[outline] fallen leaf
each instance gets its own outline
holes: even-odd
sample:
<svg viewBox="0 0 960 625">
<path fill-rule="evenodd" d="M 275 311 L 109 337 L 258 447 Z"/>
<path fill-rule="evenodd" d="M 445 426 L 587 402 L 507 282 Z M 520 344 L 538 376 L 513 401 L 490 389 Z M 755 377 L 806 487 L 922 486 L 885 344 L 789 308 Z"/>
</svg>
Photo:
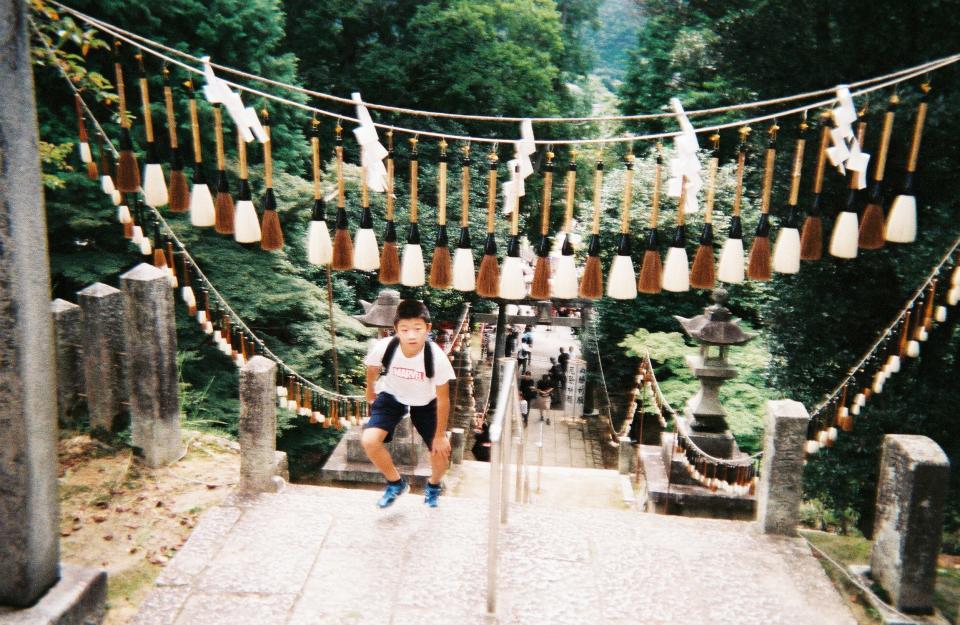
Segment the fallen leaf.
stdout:
<svg viewBox="0 0 960 625">
<path fill-rule="evenodd" d="M 63 537 L 67 537 L 71 535 L 73 533 L 69 530 L 63 530 L 60 532 L 60 536 Z"/>
<path fill-rule="evenodd" d="M 106 521 L 107 521 L 107 517 L 102 515 L 94 515 L 92 518 L 93 521 L 97 523 L 102 523 Z"/>
<path fill-rule="evenodd" d="M 112 534 L 108 534 L 103 536 L 103 540 L 108 541 L 109 541 L 113 540 L 113 536 Z"/>
</svg>

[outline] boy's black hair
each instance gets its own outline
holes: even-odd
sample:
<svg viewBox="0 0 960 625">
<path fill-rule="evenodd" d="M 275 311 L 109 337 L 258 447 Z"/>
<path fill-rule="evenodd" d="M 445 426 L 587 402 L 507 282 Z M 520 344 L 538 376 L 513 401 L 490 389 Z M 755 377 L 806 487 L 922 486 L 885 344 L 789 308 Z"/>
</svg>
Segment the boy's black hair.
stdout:
<svg viewBox="0 0 960 625">
<path fill-rule="evenodd" d="M 398 305 L 395 313 L 394 326 L 401 320 L 408 319 L 421 319 L 427 324 L 431 323 L 431 316 L 429 310 L 424 303 L 418 300 L 410 299 L 404 299 Z"/>
</svg>

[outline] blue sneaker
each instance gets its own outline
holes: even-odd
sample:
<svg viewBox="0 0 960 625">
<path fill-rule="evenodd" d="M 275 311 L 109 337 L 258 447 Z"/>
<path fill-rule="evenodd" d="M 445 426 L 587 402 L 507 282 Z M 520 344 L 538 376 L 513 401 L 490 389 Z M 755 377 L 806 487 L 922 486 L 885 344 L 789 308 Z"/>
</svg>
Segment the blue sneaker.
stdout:
<svg viewBox="0 0 960 625">
<path fill-rule="evenodd" d="M 433 485 L 427 482 L 425 488 L 425 493 L 424 504 L 429 507 L 434 508 L 438 507 L 438 502 L 442 489 L 442 485 Z"/>
<path fill-rule="evenodd" d="M 401 483 L 397 485 L 392 484 L 388 484 L 382 496 L 377 503 L 377 508 L 384 509 L 390 506 L 403 494 L 409 490 L 409 487 L 407 482 L 401 478 Z"/>
</svg>

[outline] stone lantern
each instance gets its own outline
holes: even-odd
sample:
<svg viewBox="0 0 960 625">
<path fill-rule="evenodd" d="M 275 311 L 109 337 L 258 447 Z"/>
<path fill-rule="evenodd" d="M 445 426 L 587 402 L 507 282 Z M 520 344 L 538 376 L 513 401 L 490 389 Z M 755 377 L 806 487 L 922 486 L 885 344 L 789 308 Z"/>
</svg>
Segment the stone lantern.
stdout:
<svg viewBox="0 0 960 625">
<path fill-rule="evenodd" d="M 371 303 L 360 299 L 365 314 L 352 316 L 368 327 L 378 328 L 383 336 L 384 329 L 393 329 L 396 310 L 400 302 L 400 295 L 398 291 L 391 289 L 384 289 L 379 292 L 375 301 Z"/>
<path fill-rule="evenodd" d="M 732 458 L 739 454 L 735 440 L 726 423 L 724 411 L 718 396 L 720 388 L 724 382 L 737 376 L 736 369 L 726 360 L 729 346 L 743 345 L 756 338 L 756 334 L 748 334 L 739 327 L 738 321 L 724 305 L 729 295 L 725 289 L 717 288 L 712 293 L 713 304 L 705 309 L 703 314 L 690 319 L 674 316 L 687 334 L 699 342 L 700 350 L 698 355 L 687 356 L 686 361 L 701 385 L 698 393 L 687 402 L 684 408 L 684 417 L 678 417 L 678 427 L 683 428 L 692 441 L 705 452 L 718 458 Z"/>
</svg>

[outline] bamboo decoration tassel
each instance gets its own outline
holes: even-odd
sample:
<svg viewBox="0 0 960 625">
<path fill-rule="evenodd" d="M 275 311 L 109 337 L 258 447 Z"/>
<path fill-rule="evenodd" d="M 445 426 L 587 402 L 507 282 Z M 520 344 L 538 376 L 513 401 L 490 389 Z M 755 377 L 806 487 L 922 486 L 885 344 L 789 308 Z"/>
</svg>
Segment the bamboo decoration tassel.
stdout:
<svg viewBox="0 0 960 625">
<path fill-rule="evenodd" d="M 189 108 L 191 123 L 191 133 L 194 163 L 189 209 L 191 224 L 196 227 L 210 227 L 215 225 L 215 210 L 213 198 L 203 170 L 198 110 L 193 81 L 189 79 L 185 84 L 190 92 Z M 222 142 L 222 137 L 218 140 Z"/>
<path fill-rule="evenodd" d="M 519 213 L 520 195 L 516 192 L 512 194 L 513 204 L 511 215 L 510 238 L 508 242 L 507 252 L 499 277 L 499 297 L 506 300 L 516 300 L 524 298 L 527 294 L 523 271 L 523 262 L 519 254 L 520 249 L 519 236 Z M 520 167 L 518 163 L 515 167 L 515 174 L 514 179 L 520 179 L 519 171 Z"/>
<path fill-rule="evenodd" d="M 704 219 L 704 225 L 699 244 L 691 268 L 689 280 L 692 288 L 710 289 L 714 288 L 716 282 L 714 261 L 713 230 L 712 218 L 715 199 L 716 182 L 719 165 L 719 134 L 715 134 L 710 137 L 712 144 L 712 153 L 709 166 L 709 174 Z"/>
<path fill-rule="evenodd" d="M 927 109 L 927 103 L 930 86 L 927 82 L 920 86 L 923 94 L 917 110 L 907 163 L 906 171 L 901 192 L 895 199 L 890 208 L 885 227 L 885 237 L 887 241 L 897 243 L 906 243 L 913 242 L 916 237 L 916 200 L 913 190 L 913 182 Z"/>
<path fill-rule="evenodd" d="M 178 279 L 175 267 L 175 260 L 172 242 L 168 239 L 165 243 L 167 267 L 168 275 L 171 288 L 176 289 L 178 286 Z"/>
<path fill-rule="evenodd" d="M 214 116 L 218 176 L 217 191 L 215 201 L 215 232 L 229 236 L 234 233 L 234 223 L 235 209 L 234 202 L 229 190 L 227 175 L 225 167 L 224 142 L 221 104 L 214 104 L 213 110 Z M 239 139 L 242 143 L 242 136 L 238 133 Z"/>
<path fill-rule="evenodd" d="M 326 206 L 322 194 L 320 182 L 319 121 L 313 119 L 310 135 L 312 162 L 312 173 L 314 204 L 308 229 L 307 242 L 307 256 L 309 264 L 318 265 L 329 265 L 332 260 L 332 244 L 326 219 Z"/>
<path fill-rule="evenodd" d="M 571 299 L 576 297 L 578 293 L 577 276 L 573 246 L 571 240 L 571 234 L 574 206 L 576 179 L 576 153 L 572 150 L 566 178 L 566 197 L 563 227 L 564 240 L 560 251 L 560 255 L 556 260 L 556 270 L 554 274 L 552 289 L 552 296 L 559 299 Z"/>
<path fill-rule="evenodd" d="M 397 236 L 394 218 L 395 199 L 393 145 L 393 135 L 392 130 L 387 130 L 388 152 L 386 163 L 387 178 L 386 187 L 386 225 L 384 237 L 384 243 L 381 253 L 381 260 L 379 276 L 379 281 L 385 285 L 399 284 L 400 280 L 400 258 L 397 243 Z"/>
<path fill-rule="evenodd" d="M 585 262 L 583 275 L 580 283 L 579 294 L 581 298 L 594 300 L 600 298 L 603 292 L 603 277 L 599 254 L 600 250 L 600 236 L 599 232 L 601 209 L 601 197 L 604 166 L 602 160 L 598 159 L 595 168 L 593 195 L 593 209 L 591 237 L 588 249 L 588 256 Z"/>
<path fill-rule="evenodd" d="M 476 274 L 469 230 L 470 176 L 471 161 L 470 156 L 470 147 L 468 143 L 463 149 L 464 156 L 461 161 L 461 209 L 460 234 L 453 261 L 453 287 L 457 290 L 466 292 L 473 291 L 476 287 Z"/>
<path fill-rule="evenodd" d="M 877 153 L 869 199 L 863 210 L 859 228 L 858 242 L 859 248 L 872 250 L 881 248 L 885 245 L 884 232 L 883 193 L 882 187 L 896 107 L 899 102 L 898 94 L 893 94 L 888 101 L 888 105 L 884 115 L 880 141 Z"/>
<path fill-rule="evenodd" d="M 721 251 L 718 266 L 718 280 L 727 283 L 741 283 L 744 279 L 744 253 L 742 237 L 742 225 L 740 214 L 743 190 L 743 179 L 746 156 L 746 138 L 750 131 L 749 127 L 742 127 L 740 131 L 740 145 L 738 153 L 735 195 L 729 233 Z"/>
<path fill-rule="evenodd" d="M 380 267 L 379 248 L 373 228 L 372 215 L 369 205 L 369 192 L 366 167 L 361 164 L 360 170 L 361 216 L 353 244 L 353 268 L 362 271 L 376 271 Z"/>
<path fill-rule="evenodd" d="M 99 155 L 99 169 L 101 188 L 104 194 L 112 196 L 116 189 L 113 178 L 112 160 L 109 156 L 104 144 L 104 137 L 102 133 L 98 131 L 97 140 Z"/>
<path fill-rule="evenodd" d="M 663 158 L 658 144 L 658 153 L 656 161 L 654 185 L 651 212 L 650 224 L 647 235 L 646 246 L 637 287 L 639 292 L 647 294 L 656 294 L 662 291 L 663 272 L 660 255 L 657 226 L 659 215 L 659 209 L 662 181 L 662 174 Z"/>
<path fill-rule="evenodd" d="M 438 232 L 430 268 L 429 283 L 431 287 L 439 289 L 449 288 L 452 283 L 452 262 L 446 225 L 447 176 L 448 160 L 446 151 L 447 143 L 441 139 L 440 146 L 440 155 L 438 179 L 438 211 L 437 224 Z"/>
<path fill-rule="evenodd" d="M 252 200 L 252 194 L 248 178 L 248 168 L 246 143 L 241 132 L 237 132 L 237 139 L 239 170 L 239 177 L 237 203 L 234 215 L 234 237 L 237 242 L 243 244 L 255 243 L 261 241 L 261 231 L 259 218 Z"/>
<path fill-rule="evenodd" d="M 336 159 L 337 197 L 336 224 L 332 255 L 332 269 L 337 270 L 346 270 L 353 268 L 353 243 L 348 230 L 348 221 L 346 212 L 345 189 L 343 166 L 343 150 L 342 127 L 338 124 L 336 128 L 336 145 L 335 149 Z"/>
<path fill-rule="evenodd" d="M 530 296 L 535 299 L 550 299 L 550 276 L 551 270 L 549 257 L 551 245 L 551 241 L 549 237 L 550 213 L 550 205 L 552 197 L 553 163 L 554 153 L 547 150 L 543 178 L 544 183 L 542 200 L 540 232 L 541 236 L 536 252 L 537 257 L 530 292 Z"/>
<path fill-rule="evenodd" d="M 121 128 L 119 144 L 120 148 L 115 185 L 118 193 L 137 193 L 140 188 L 140 174 L 134 150 L 130 128 L 131 122 L 126 106 L 126 98 L 123 72 L 119 54 L 120 42 L 116 41 L 114 45 L 114 52 L 116 83 L 118 97 L 119 115 Z"/>
<path fill-rule="evenodd" d="M 848 173 L 849 181 L 848 199 L 845 207 L 837 216 L 831 236 L 829 251 L 832 256 L 845 259 L 851 259 L 856 257 L 858 248 L 859 230 L 858 216 L 856 210 L 858 188 L 861 174 L 851 169 Z M 861 120 L 857 125 L 857 139 L 860 145 L 863 145 L 866 123 Z"/>
<path fill-rule="evenodd" d="M 425 282 L 425 269 L 418 225 L 418 166 L 417 137 L 410 138 L 411 148 L 410 173 L 410 225 L 407 240 L 401 260 L 401 284 L 410 287 L 422 286 Z"/>
<path fill-rule="evenodd" d="M 761 212 L 749 255 L 747 267 L 747 275 L 751 280 L 766 281 L 771 278 L 771 251 L 769 239 L 770 226 L 769 221 L 769 213 L 776 154 L 776 138 L 779 127 L 774 123 L 768 131 L 768 143 L 765 153 L 765 162 L 761 201 Z"/>
<path fill-rule="evenodd" d="M 500 279 L 497 261 L 497 247 L 494 233 L 495 219 L 495 209 L 497 193 L 497 166 L 498 158 L 496 152 L 491 152 L 488 157 L 489 164 L 487 194 L 487 234 L 484 246 L 484 254 L 481 261 L 477 277 L 476 292 L 482 297 L 497 297 L 499 293 L 499 285 Z"/>
<path fill-rule="evenodd" d="M 173 94 L 169 78 L 169 69 L 163 68 L 163 86 L 167 125 L 170 147 L 169 203 L 171 212 L 178 213 L 188 212 L 190 207 L 190 192 L 187 179 L 183 171 L 184 165 L 179 146 L 178 136 L 175 118 L 173 100 Z"/>
<path fill-rule="evenodd" d="M 673 292 L 681 292 L 690 291 L 688 258 L 685 246 L 685 213 L 684 209 L 687 198 L 687 177 L 682 175 L 681 184 L 681 193 L 678 204 L 677 224 L 673 241 L 669 249 L 663 266 L 662 289 Z"/>
<path fill-rule="evenodd" d="M 631 244 L 629 230 L 630 212 L 632 205 L 632 192 L 634 169 L 634 156 L 631 152 L 625 156 L 625 169 L 624 188 L 621 209 L 621 226 L 617 249 L 617 253 L 612 261 L 607 280 L 607 296 L 616 299 L 634 299 L 637 295 L 637 280 L 631 255 Z"/>
<path fill-rule="evenodd" d="M 821 135 L 813 181 L 813 201 L 801 231 L 801 260 L 812 261 L 820 260 L 822 256 L 822 220 L 820 204 L 826 158 L 826 151 L 830 143 L 830 128 L 827 122 L 830 114 L 826 111 L 821 117 Z"/>
<path fill-rule="evenodd" d="M 264 173 L 265 191 L 263 199 L 264 211 L 261 226 L 261 248 L 265 251 L 274 251 L 282 249 L 284 245 L 284 237 L 277 211 L 276 200 L 273 187 L 272 142 L 268 112 L 264 108 L 262 112 L 263 120 L 263 127 L 266 139 L 263 145 L 264 153 Z"/>
<path fill-rule="evenodd" d="M 787 203 L 788 214 L 786 219 L 782 224 L 773 250 L 773 270 L 779 273 L 794 274 L 799 272 L 800 264 L 800 234 L 798 228 L 798 211 L 797 206 L 806 140 L 805 135 L 808 126 L 805 116 L 800 125 L 795 147 L 791 176 L 790 194 Z"/>
<path fill-rule="evenodd" d="M 185 254 L 182 254 L 182 272 L 181 297 L 188 310 L 188 314 L 192 317 L 196 315 L 197 305 L 197 301 L 195 292 L 192 287 L 192 282 L 191 271 Z"/>
<path fill-rule="evenodd" d="M 150 207 L 156 208 L 167 204 L 169 199 L 167 187 L 157 149 L 153 129 L 149 90 L 142 54 L 136 54 L 140 70 L 139 82 L 147 147 L 142 182 L 144 201 Z"/>
<path fill-rule="evenodd" d="M 84 115 L 82 99 L 78 92 L 74 97 L 78 128 L 78 139 L 80 159 L 86 166 L 88 179 L 96 181 L 98 178 L 98 171 L 96 162 L 94 160 L 89 140 L 89 134 L 87 129 Z"/>
</svg>

